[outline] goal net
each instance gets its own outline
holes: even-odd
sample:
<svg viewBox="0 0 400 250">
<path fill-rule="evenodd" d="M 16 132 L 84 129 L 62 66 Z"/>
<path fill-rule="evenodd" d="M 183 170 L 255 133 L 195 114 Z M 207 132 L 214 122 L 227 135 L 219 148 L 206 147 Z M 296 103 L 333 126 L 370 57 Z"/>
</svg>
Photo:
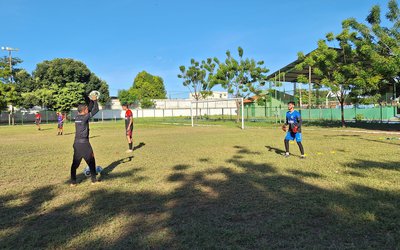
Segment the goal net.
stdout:
<svg viewBox="0 0 400 250">
<path fill-rule="evenodd" d="M 243 98 L 229 98 L 225 99 L 210 99 L 195 101 L 196 100 L 191 101 L 190 114 L 191 112 L 191 123 L 192 127 L 197 126 L 203 126 L 220 125 L 224 122 L 229 121 L 234 121 L 238 123 L 243 130 L 244 128 L 244 113 Z"/>
</svg>

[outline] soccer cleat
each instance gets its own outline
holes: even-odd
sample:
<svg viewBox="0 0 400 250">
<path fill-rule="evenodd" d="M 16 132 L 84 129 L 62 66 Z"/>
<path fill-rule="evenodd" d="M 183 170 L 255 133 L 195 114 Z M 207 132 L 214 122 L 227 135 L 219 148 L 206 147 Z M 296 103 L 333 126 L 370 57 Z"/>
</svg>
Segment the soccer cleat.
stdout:
<svg viewBox="0 0 400 250">
<path fill-rule="evenodd" d="M 125 152 L 128 153 L 132 153 L 134 151 L 130 149 L 129 149 Z"/>
<path fill-rule="evenodd" d="M 284 156 L 286 158 L 287 158 L 291 155 L 289 153 L 285 153 Z"/>
<path fill-rule="evenodd" d="M 305 159 L 307 157 L 305 155 L 301 155 L 300 157 L 301 159 Z"/>
</svg>

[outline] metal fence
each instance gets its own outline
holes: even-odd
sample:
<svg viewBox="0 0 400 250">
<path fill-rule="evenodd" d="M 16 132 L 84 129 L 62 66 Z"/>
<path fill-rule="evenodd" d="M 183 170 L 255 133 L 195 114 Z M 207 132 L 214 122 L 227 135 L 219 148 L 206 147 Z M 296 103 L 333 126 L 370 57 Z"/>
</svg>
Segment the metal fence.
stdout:
<svg viewBox="0 0 400 250">
<path fill-rule="evenodd" d="M 169 122 L 184 121 L 190 121 L 192 112 L 200 118 L 204 120 L 235 120 L 238 112 L 237 108 L 229 107 L 203 107 L 196 110 L 188 108 L 154 109 L 132 109 L 133 118 L 155 118 L 154 122 L 161 121 Z M 356 107 L 344 108 L 344 114 L 345 120 L 386 121 L 393 119 L 397 114 L 398 110 L 398 106 L 379 106 L 362 108 Z M 244 117 L 246 121 L 266 121 L 278 123 L 283 122 L 287 111 L 287 107 L 248 106 L 244 106 Z M 341 112 L 340 108 L 314 108 L 300 110 L 303 120 L 341 120 Z M 35 120 L 35 112 L 18 112 L 11 114 L 4 112 L 0 113 L 0 124 L 16 124 L 20 125 L 29 124 L 33 124 Z M 116 121 L 124 118 L 125 112 L 122 110 L 100 110 L 93 118 L 94 121 L 106 121 L 112 120 Z M 42 123 L 53 123 L 57 121 L 56 111 L 41 111 Z M 67 122 L 71 121 L 77 114 L 77 110 L 73 110 L 67 113 Z"/>
</svg>

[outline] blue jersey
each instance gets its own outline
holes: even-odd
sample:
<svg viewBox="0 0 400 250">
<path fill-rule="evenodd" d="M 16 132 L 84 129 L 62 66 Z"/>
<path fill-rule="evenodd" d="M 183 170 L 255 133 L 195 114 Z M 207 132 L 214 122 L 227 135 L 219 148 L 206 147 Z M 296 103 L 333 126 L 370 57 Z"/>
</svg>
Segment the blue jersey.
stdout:
<svg viewBox="0 0 400 250">
<path fill-rule="evenodd" d="M 292 131 L 293 127 L 296 126 L 298 127 L 298 132 L 301 133 L 301 129 L 302 121 L 300 112 L 299 112 L 296 110 L 295 110 L 292 112 L 288 111 L 286 114 L 286 124 L 290 125 L 289 126 L 289 131 Z"/>
<path fill-rule="evenodd" d="M 58 115 L 57 120 L 58 118 L 58 123 L 63 123 L 63 115 Z"/>
</svg>

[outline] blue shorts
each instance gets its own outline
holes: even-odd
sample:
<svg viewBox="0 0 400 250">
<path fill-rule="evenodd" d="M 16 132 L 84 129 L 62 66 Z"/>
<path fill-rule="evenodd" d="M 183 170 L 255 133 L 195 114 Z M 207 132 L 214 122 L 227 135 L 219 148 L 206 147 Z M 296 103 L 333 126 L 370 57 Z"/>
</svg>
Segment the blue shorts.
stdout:
<svg viewBox="0 0 400 250">
<path fill-rule="evenodd" d="M 285 139 L 286 140 L 296 140 L 296 142 L 302 142 L 302 134 L 300 133 L 287 132 Z"/>
</svg>

